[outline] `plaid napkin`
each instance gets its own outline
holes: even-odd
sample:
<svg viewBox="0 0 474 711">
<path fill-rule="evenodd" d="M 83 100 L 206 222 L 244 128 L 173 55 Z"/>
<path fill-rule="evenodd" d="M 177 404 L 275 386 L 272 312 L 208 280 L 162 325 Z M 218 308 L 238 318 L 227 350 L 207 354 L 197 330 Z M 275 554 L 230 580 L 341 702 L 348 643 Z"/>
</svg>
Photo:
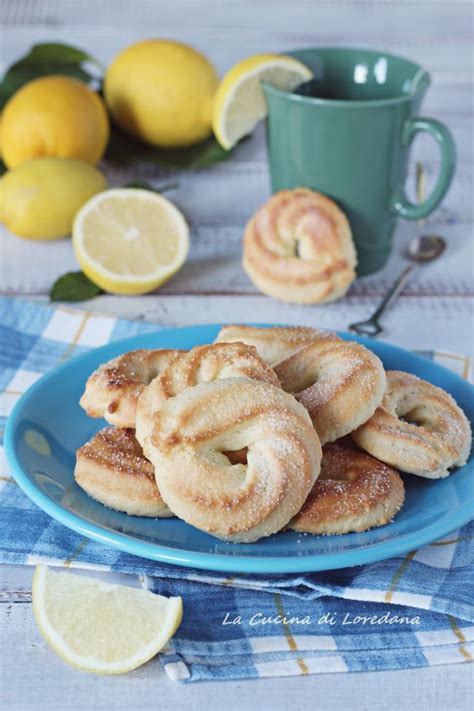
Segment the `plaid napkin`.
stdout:
<svg viewBox="0 0 474 711">
<path fill-rule="evenodd" d="M 28 499 L 9 476 L 3 449 L 0 445 L 0 563 L 32 565 L 41 562 L 59 566 L 135 574 L 131 581 L 164 595 L 182 595 L 184 603 L 183 625 L 160 657 L 169 678 L 186 681 L 405 668 L 472 661 L 474 653 L 474 598 L 473 523 L 443 539 L 404 556 L 368 565 L 314 574 L 270 576 L 246 575 L 226 575 L 157 563 L 101 546 L 69 530 L 47 516 Z M 156 324 L 119 320 L 111 316 L 0 298 L 0 426 L 3 433 L 6 418 L 22 392 L 46 371 L 89 348 L 130 335 L 159 330 Z M 423 352 L 467 378 L 469 362 L 457 354 Z"/>
</svg>

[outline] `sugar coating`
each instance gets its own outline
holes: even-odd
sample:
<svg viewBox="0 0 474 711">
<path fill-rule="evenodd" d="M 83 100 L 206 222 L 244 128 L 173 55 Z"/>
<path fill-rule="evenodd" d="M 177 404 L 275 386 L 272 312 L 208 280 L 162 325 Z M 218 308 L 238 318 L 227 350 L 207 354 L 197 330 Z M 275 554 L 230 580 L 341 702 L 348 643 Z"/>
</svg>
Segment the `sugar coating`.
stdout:
<svg viewBox="0 0 474 711">
<path fill-rule="evenodd" d="M 371 457 L 353 448 L 336 444 L 324 446 L 321 473 L 299 514 L 293 520 L 290 527 L 300 531 L 322 534 L 334 534 L 352 531 L 362 531 L 388 523 L 402 506 L 404 499 L 404 490 L 403 483 L 397 472 Z"/>
<path fill-rule="evenodd" d="M 449 475 L 451 469 L 465 464 L 470 452 L 472 438 L 470 425 L 465 415 L 449 393 L 416 376 L 400 371 L 387 371 L 387 388 L 382 402 L 371 418 L 353 433 L 354 440 L 366 451 L 402 471 L 430 478 L 441 478 Z"/>
</svg>

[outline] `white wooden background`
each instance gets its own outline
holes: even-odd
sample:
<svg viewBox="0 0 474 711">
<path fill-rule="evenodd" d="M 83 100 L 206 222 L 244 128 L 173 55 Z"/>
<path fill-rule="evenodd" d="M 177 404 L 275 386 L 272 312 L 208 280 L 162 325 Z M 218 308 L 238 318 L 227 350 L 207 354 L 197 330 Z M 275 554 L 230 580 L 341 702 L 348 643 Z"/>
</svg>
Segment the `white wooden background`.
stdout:
<svg viewBox="0 0 474 711">
<path fill-rule="evenodd" d="M 435 231 L 448 238 L 448 251 L 440 262 L 421 268 L 387 318 L 385 338 L 405 347 L 446 349 L 472 355 L 473 287 L 473 68 L 472 45 L 473 3 L 456 0 L 292 0 L 55 0 L 0 0 L 0 63 L 3 70 L 32 44 L 43 41 L 67 42 L 83 48 L 107 63 L 121 47 L 141 38 L 155 36 L 175 38 L 193 45 L 208 55 L 222 73 L 241 57 L 257 52 L 276 51 L 317 44 L 368 46 L 403 54 L 421 63 L 432 73 L 433 83 L 422 111 L 447 123 L 455 136 L 458 152 L 458 170 L 445 202 L 423 226 L 400 221 L 393 256 L 383 272 L 357 281 L 343 301 L 323 308 L 282 305 L 258 294 L 239 266 L 242 229 L 249 216 L 270 194 L 262 126 L 231 161 L 207 170 L 176 174 L 164 169 L 146 167 L 133 171 L 108 170 L 113 186 L 141 176 L 162 183 L 177 178 L 180 188 L 169 195 L 184 211 L 192 227 L 191 256 L 182 271 L 157 294 L 135 298 L 104 296 L 79 306 L 152 320 L 169 326 L 201 322 L 259 320 L 342 328 L 368 315 L 404 262 L 403 252 L 408 240 L 420 231 Z M 142 708 L 159 705 L 175 708 L 246 709 L 257 705 L 263 709 L 303 708 L 342 709 L 349 705 L 362 709 L 390 709 L 395 706 L 410 709 L 467 709 L 473 686 L 472 664 L 385 673 L 326 675 L 305 678 L 198 684 L 184 687 L 168 682 L 156 661 L 123 678 L 93 678 L 68 669 L 49 652 L 33 626 L 30 606 L 31 570 L 11 567 L 0 569 L 2 629 L 6 630 L 0 650 L 4 707 L 10 709 Z M 0 293 L 44 300 L 55 277 L 76 267 L 69 241 L 36 244 L 18 239 L 0 228 Z M 430 180 L 437 174 L 437 152 L 428 138 L 419 138 L 412 157 L 422 160 Z"/>
</svg>

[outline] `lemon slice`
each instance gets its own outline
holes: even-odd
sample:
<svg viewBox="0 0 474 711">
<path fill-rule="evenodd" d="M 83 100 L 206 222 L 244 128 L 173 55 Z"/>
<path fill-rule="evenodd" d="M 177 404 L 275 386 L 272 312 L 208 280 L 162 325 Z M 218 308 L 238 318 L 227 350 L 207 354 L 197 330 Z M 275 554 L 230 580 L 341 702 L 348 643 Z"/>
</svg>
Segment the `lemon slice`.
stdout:
<svg viewBox="0 0 474 711">
<path fill-rule="evenodd" d="M 312 78 L 313 74 L 307 66 L 292 57 L 282 55 L 266 54 L 252 56 L 235 65 L 224 77 L 219 86 L 214 99 L 212 125 L 214 133 L 219 143 L 226 149 L 230 149 L 243 137 L 251 132 L 255 126 L 267 113 L 266 101 L 260 83 L 265 81 L 279 89 L 291 91 L 304 82 Z"/>
<path fill-rule="evenodd" d="M 182 601 L 180 597 L 166 598 L 141 589 L 136 589 L 67 573 L 53 573 L 44 564 L 36 567 L 33 582 L 33 609 L 37 624 L 46 641 L 64 661 L 83 671 L 105 674 L 120 674 L 131 670 L 145 663 L 159 652 L 176 631 L 182 619 Z"/>
<path fill-rule="evenodd" d="M 73 248 L 81 269 L 92 281 L 106 291 L 118 294 L 140 294 L 152 291 L 170 279 L 184 263 L 189 250 L 189 229 L 183 215 L 169 200 L 158 194 L 147 190 L 123 188 L 107 190 L 98 194 L 88 201 L 77 213 L 73 227 Z"/>
</svg>

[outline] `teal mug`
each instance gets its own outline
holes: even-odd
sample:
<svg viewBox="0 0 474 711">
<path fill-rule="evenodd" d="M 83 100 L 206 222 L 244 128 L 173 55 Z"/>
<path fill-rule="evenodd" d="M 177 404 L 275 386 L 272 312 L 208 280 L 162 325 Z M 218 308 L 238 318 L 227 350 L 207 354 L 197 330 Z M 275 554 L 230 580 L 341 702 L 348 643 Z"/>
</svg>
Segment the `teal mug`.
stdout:
<svg viewBox="0 0 474 711">
<path fill-rule="evenodd" d="M 267 137 L 272 187 L 273 191 L 290 188 L 309 187 L 333 198 L 345 212 L 350 222 L 358 255 L 358 275 L 373 273 L 383 267 L 391 251 L 392 237 L 397 218 L 418 219 L 426 217 L 439 205 L 449 187 L 454 171 L 456 154 L 453 139 L 447 127 L 438 121 L 417 115 L 430 81 L 428 73 L 419 65 L 397 56 L 370 50 L 346 48 L 311 48 L 289 53 L 312 69 L 315 77 L 292 94 L 263 83 L 268 108 Z M 439 145 L 441 161 L 438 179 L 430 195 L 420 204 L 412 204 L 405 195 L 404 186 L 411 142 L 419 131 L 427 131 Z"/>
</svg>

